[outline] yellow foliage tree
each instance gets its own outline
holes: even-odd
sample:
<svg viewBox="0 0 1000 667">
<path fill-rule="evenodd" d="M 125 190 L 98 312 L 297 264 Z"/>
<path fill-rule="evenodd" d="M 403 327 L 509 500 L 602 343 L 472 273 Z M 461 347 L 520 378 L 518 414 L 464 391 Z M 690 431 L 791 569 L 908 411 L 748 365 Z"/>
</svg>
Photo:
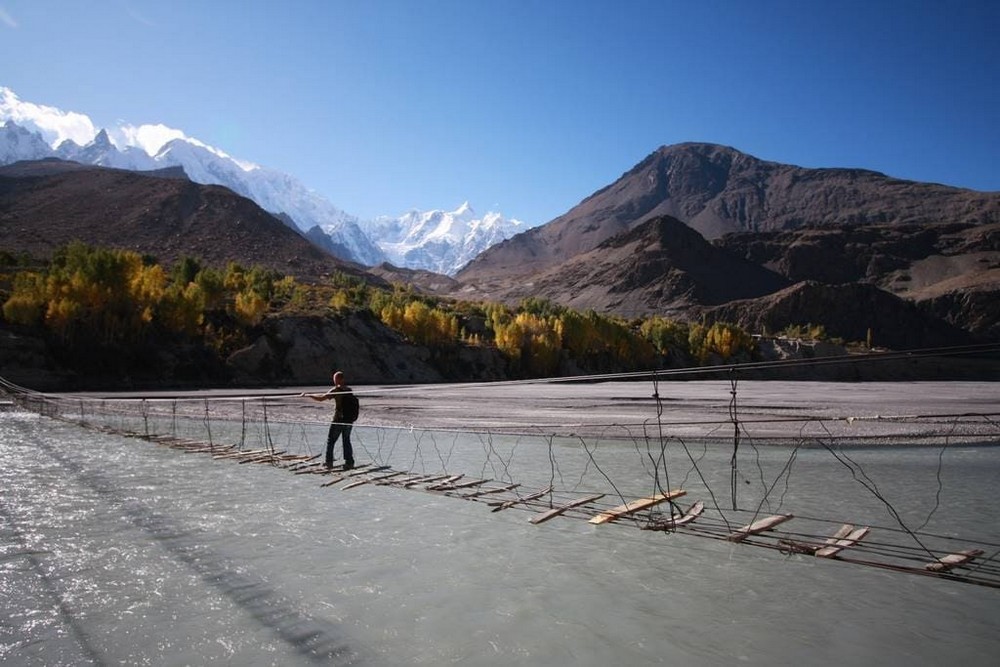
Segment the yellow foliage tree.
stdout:
<svg viewBox="0 0 1000 667">
<path fill-rule="evenodd" d="M 204 321 L 204 313 L 206 300 L 203 290 L 197 282 L 191 282 L 184 286 L 175 284 L 168 288 L 161 302 L 159 310 L 159 318 L 162 325 L 170 330 L 191 335 L 199 332 Z"/>
<path fill-rule="evenodd" d="M 247 290 L 238 293 L 235 298 L 234 308 L 234 312 L 237 318 L 242 322 L 249 325 L 256 325 L 262 320 L 268 305 L 267 301 L 257 293 L 251 290 Z"/>
<path fill-rule="evenodd" d="M 23 272 L 15 275 L 12 288 L 12 293 L 3 306 L 4 319 L 12 323 L 29 326 L 41 324 L 47 309 L 46 282 L 45 278 L 40 274 L 32 272 Z"/>
<path fill-rule="evenodd" d="M 716 322 L 708 327 L 701 325 L 691 325 L 691 351 L 703 362 L 707 360 L 709 356 L 713 354 L 725 361 L 742 353 L 749 355 L 753 349 L 752 337 L 746 332 L 734 324 L 723 322 Z"/>
<path fill-rule="evenodd" d="M 562 341 L 558 328 L 556 318 L 548 318 L 521 311 L 508 322 L 495 325 L 495 339 L 497 347 L 513 361 L 519 364 L 523 370 L 529 373 L 542 376 L 552 373 L 557 369 Z"/>
</svg>

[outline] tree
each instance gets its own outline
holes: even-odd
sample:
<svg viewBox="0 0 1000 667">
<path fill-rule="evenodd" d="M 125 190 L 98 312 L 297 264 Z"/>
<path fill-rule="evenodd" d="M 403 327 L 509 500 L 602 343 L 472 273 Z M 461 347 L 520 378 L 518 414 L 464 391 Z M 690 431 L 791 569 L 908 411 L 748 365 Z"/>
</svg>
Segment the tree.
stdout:
<svg viewBox="0 0 1000 667">
<path fill-rule="evenodd" d="M 24 272 L 15 274 L 11 296 L 3 305 L 3 313 L 6 320 L 12 323 L 28 326 L 35 326 L 43 323 L 47 307 L 47 299 L 46 280 L 43 275 L 32 272 Z"/>
</svg>

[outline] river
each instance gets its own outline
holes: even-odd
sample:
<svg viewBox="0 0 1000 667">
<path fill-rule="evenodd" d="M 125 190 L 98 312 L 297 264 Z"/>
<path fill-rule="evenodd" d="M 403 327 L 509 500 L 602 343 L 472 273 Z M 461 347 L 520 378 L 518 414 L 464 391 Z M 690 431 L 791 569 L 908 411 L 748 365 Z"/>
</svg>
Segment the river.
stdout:
<svg viewBox="0 0 1000 667">
<path fill-rule="evenodd" d="M 135 664 L 346 665 L 723 665 L 727 664 L 994 665 L 1000 652 L 1000 590 L 675 533 L 639 530 L 625 521 L 599 526 L 565 516 L 532 526 L 525 511 L 491 512 L 488 505 L 410 489 L 368 485 L 346 490 L 321 487 L 322 478 L 180 452 L 144 440 L 99 432 L 11 407 L 0 413 L 0 663 L 15 665 Z M 469 474 L 594 490 L 604 480 L 625 495 L 649 493 L 640 471 L 648 460 L 646 432 L 667 428 L 670 483 L 719 504 L 755 507 L 775 481 L 766 510 L 853 520 L 891 529 L 899 520 L 930 534 L 965 537 L 1000 548 L 1000 523 L 993 496 L 1000 483 L 1000 450 L 994 421 L 977 418 L 972 427 L 950 415 L 994 412 L 1000 405 L 998 386 L 990 383 L 743 385 L 736 406 L 748 422 L 742 433 L 739 470 L 733 478 L 729 383 L 699 382 L 656 387 L 660 403 L 643 384 L 416 387 L 357 387 L 365 412 L 355 431 L 357 459 L 392 460 L 408 470 L 440 464 Z M 321 450 L 324 426 L 305 419 L 274 424 L 268 437 L 314 454 Z M 291 398 L 285 412 L 322 416 L 327 407 Z M 874 495 L 834 453 L 847 454 L 876 486 Z M 769 421 L 796 415 L 815 417 L 817 422 Z M 850 421 L 820 421 L 832 415 L 850 415 Z M 936 419 L 886 419 L 934 414 Z"/>
</svg>

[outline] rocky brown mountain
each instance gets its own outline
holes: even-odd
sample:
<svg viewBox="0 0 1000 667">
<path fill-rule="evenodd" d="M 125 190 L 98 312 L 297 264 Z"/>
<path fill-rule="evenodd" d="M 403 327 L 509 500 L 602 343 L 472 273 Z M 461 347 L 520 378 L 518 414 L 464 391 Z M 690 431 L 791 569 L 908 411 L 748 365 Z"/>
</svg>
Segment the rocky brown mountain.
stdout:
<svg viewBox="0 0 1000 667">
<path fill-rule="evenodd" d="M 371 278 L 363 269 L 323 252 L 255 203 L 223 187 L 197 184 L 186 179 L 179 170 L 140 172 L 89 166 L 53 159 L 34 162 L 22 162 L 0 168 L 0 247 L 11 253 L 25 252 L 37 257 L 48 257 L 57 248 L 77 239 L 94 246 L 128 249 L 157 257 L 161 262 L 170 263 L 182 256 L 196 257 L 220 269 L 233 260 L 246 266 L 259 265 L 304 278 L 318 277 L 338 270 Z"/>
<path fill-rule="evenodd" d="M 817 229 L 812 228 L 777 232 L 730 234 L 717 241 L 719 245 L 753 262 L 772 269 L 792 281 L 816 281 L 829 284 L 862 283 L 873 285 L 919 305 L 927 312 L 985 338 L 1000 340 L 1000 224 L 953 223 L 932 225 L 849 225 Z"/>
<path fill-rule="evenodd" d="M 630 316 L 667 315 L 683 315 L 696 305 L 714 305 L 766 295 L 788 286 L 790 282 L 777 273 L 708 242 L 696 231 L 671 216 L 661 216 L 647 221 L 630 230 L 608 239 L 592 250 L 581 253 L 554 267 L 512 284 L 502 280 L 481 283 L 462 292 L 467 297 L 515 303 L 526 297 L 542 297 L 579 310 L 591 309 Z"/>
<path fill-rule="evenodd" d="M 710 240 L 731 232 L 746 231 L 760 232 L 847 224 L 876 225 L 963 223 L 976 225 L 1000 223 L 1000 193 L 986 193 L 940 185 L 907 181 L 860 169 L 810 169 L 761 160 L 728 147 L 698 142 L 661 147 L 610 185 L 589 196 L 571 210 L 548 223 L 518 235 L 482 253 L 455 276 L 464 283 L 536 273 L 597 246 L 605 240 L 656 216 L 670 215 L 688 224 Z"/>
<path fill-rule="evenodd" d="M 708 144 L 682 144 L 658 149 L 621 178 L 546 225 L 529 230 L 485 252 L 458 273 L 462 294 L 512 301 L 527 295 L 545 296 L 565 305 L 629 315 L 665 314 L 691 320 L 728 301 L 741 301 L 738 310 L 717 309 L 749 325 L 781 328 L 791 324 L 823 324 L 849 338 L 864 333 L 869 325 L 848 327 L 841 315 L 863 305 L 896 313 L 898 299 L 885 299 L 875 287 L 920 306 L 922 324 L 903 314 L 884 323 L 887 331 L 895 320 L 912 334 L 897 332 L 888 338 L 928 344 L 964 339 L 966 332 L 987 339 L 1000 339 L 1000 198 L 1000 194 L 899 180 L 875 172 L 856 169 L 809 169 L 760 160 L 730 148 Z M 804 299 L 766 296 L 801 281 L 840 285 L 860 283 L 866 288 L 821 291 L 801 288 L 827 306 L 816 310 Z M 664 227 L 665 214 L 683 222 L 703 243 L 681 236 L 673 224 Z M 648 235 L 651 220 L 657 220 L 660 233 L 671 227 L 671 241 Z M 705 239 L 714 239 L 715 252 L 707 252 Z M 758 272 L 752 277 L 746 265 L 754 265 Z"/>
<path fill-rule="evenodd" d="M 832 285 L 806 281 L 757 299 L 736 301 L 703 310 L 706 321 L 730 321 L 752 332 L 775 333 L 790 325 L 822 324 L 829 336 L 851 341 L 866 341 L 870 331 L 873 344 L 901 350 L 967 344 L 974 341 L 969 333 L 924 311 L 915 304 L 867 284 L 851 283 Z"/>
<path fill-rule="evenodd" d="M 459 289 L 459 283 L 447 275 L 436 273 L 428 270 L 399 267 L 389 263 L 383 263 L 369 269 L 370 273 L 385 280 L 386 282 L 412 286 L 418 290 L 433 294 L 445 294 Z"/>
</svg>

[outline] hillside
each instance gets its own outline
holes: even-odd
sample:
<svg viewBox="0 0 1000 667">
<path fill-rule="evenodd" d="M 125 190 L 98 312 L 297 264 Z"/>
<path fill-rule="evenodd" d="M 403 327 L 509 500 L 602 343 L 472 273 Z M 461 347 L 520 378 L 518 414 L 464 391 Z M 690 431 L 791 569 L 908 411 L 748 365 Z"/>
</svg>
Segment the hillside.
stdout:
<svg viewBox="0 0 1000 667">
<path fill-rule="evenodd" d="M 630 230 L 606 240 L 593 250 L 581 253 L 546 271 L 542 271 L 525 281 L 486 283 L 462 292 L 467 296 L 514 303 L 526 297 L 542 297 L 579 310 L 591 309 L 631 316 L 685 314 L 695 305 L 714 305 L 766 295 L 785 287 L 791 283 L 777 273 L 746 260 L 732 252 L 712 245 L 694 230 L 674 218 L 663 216 L 647 221 Z"/>
<path fill-rule="evenodd" d="M 342 271 L 376 280 L 357 267 L 325 253 L 251 201 L 220 186 L 209 186 L 192 183 L 177 169 L 142 172 L 87 166 L 59 160 L 43 160 L 0 167 L 0 240 L 5 251 L 13 253 L 25 252 L 37 257 L 48 257 L 57 248 L 75 240 L 98 246 L 132 250 L 157 257 L 161 262 L 170 263 L 182 256 L 195 256 L 214 266 L 223 267 L 230 261 L 266 267 L 307 279 Z"/>
<path fill-rule="evenodd" d="M 731 322 L 753 332 L 779 332 L 790 324 L 822 323 L 828 335 L 850 341 L 865 341 L 871 332 L 873 344 L 901 350 L 961 345 L 974 342 L 969 333 L 925 312 L 914 304 L 872 286 L 859 283 L 832 285 L 810 282 L 801 282 L 767 296 L 752 300 L 740 300 L 703 310 L 705 320 Z"/>
<path fill-rule="evenodd" d="M 961 337 L 959 329 L 980 339 L 1000 340 L 1000 199 L 1000 195 L 899 180 L 875 172 L 853 169 L 809 169 L 764 161 L 727 147 L 705 144 L 683 144 L 659 148 L 621 178 L 546 225 L 525 232 L 486 251 L 456 275 L 462 287 L 455 293 L 511 301 L 533 294 L 576 308 L 593 308 L 626 316 L 666 314 L 683 319 L 700 319 L 708 309 L 734 300 L 745 303 L 730 315 L 748 323 L 778 325 L 775 313 L 784 313 L 786 324 L 824 323 L 851 309 L 850 299 L 865 298 L 869 304 L 891 303 L 872 290 L 836 290 L 824 296 L 828 309 L 811 309 L 805 302 L 790 300 L 780 309 L 763 297 L 803 280 L 831 285 L 859 284 L 885 291 L 920 307 L 924 342 Z M 693 236 L 683 236 L 675 225 L 664 226 L 665 215 L 684 223 Z M 669 237 L 650 232 L 649 221 L 658 221 L 660 233 L 672 228 Z M 935 334 L 936 323 L 949 325 Z"/>
<path fill-rule="evenodd" d="M 660 147 L 610 185 L 589 196 L 574 208 L 543 226 L 528 230 L 482 253 L 455 276 L 464 283 L 528 275 L 543 270 L 597 246 L 609 238 L 654 217 L 668 215 L 681 220 L 710 240 L 739 231 L 759 232 L 840 225 L 933 225 L 942 223 L 989 224 L 1000 223 L 1000 193 L 985 193 L 939 185 L 899 180 L 879 173 L 857 169 L 810 169 L 761 160 L 728 147 L 709 144 L 689 143 Z"/>
</svg>

